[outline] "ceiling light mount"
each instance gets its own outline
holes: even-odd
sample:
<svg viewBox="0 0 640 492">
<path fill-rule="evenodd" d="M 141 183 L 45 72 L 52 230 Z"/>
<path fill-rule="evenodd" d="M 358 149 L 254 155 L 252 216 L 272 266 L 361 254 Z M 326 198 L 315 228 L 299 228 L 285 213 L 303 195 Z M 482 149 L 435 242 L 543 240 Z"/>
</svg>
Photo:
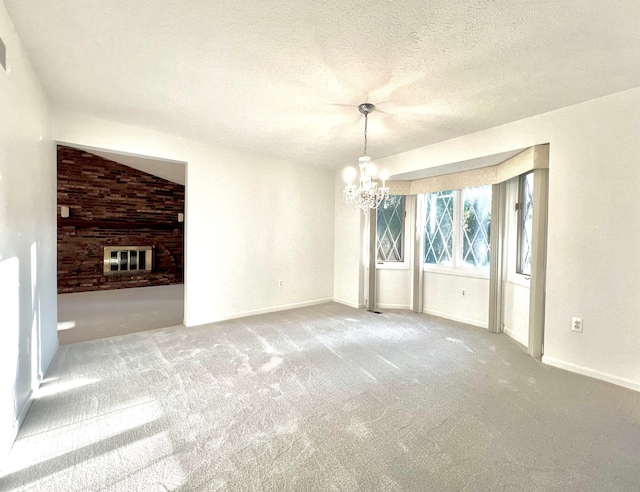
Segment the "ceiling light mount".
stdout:
<svg viewBox="0 0 640 492">
<path fill-rule="evenodd" d="M 352 183 L 356 173 L 355 169 L 351 168 L 346 169 L 344 175 L 347 182 L 343 192 L 346 204 L 349 206 L 357 206 L 366 214 L 369 210 L 378 208 L 382 202 L 385 208 L 389 205 L 389 188 L 385 186 L 386 177 L 381 176 L 382 182 L 382 186 L 378 189 L 378 182 L 374 180 L 376 170 L 375 166 L 370 163 L 370 158 L 367 154 L 367 145 L 368 115 L 375 110 L 375 105 L 368 103 L 363 103 L 358 106 L 359 112 L 364 115 L 364 149 L 363 154 L 359 159 L 359 166 L 360 174 L 359 187 Z"/>
<path fill-rule="evenodd" d="M 358 106 L 358 108 L 359 112 L 366 116 L 371 113 L 375 110 L 375 105 L 370 103 L 363 103 Z"/>
</svg>

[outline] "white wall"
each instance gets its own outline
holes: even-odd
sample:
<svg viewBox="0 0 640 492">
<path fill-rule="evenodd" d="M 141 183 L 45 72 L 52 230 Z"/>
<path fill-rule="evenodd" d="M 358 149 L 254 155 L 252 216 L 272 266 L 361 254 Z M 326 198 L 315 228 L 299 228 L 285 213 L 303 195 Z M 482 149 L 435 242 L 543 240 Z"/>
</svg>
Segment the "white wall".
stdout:
<svg viewBox="0 0 640 492">
<path fill-rule="evenodd" d="M 411 309 L 412 293 L 412 272 L 409 268 L 403 269 L 391 269 L 377 268 L 376 287 L 377 288 L 376 295 L 377 307 L 381 309 Z"/>
<path fill-rule="evenodd" d="M 504 322 L 503 327 L 505 335 L 506 334 L 526 347 L 528 347 L 529 325 L 530 287 L 523 283 L 518 283 L 511 280 L 505 280 L 503 283 L 503 303 L 504 311 L 503 318 Z"/>
<path fill-rule="evenodd" d="M 8 67 L 6 72 L 0 67 L 0 325 L 2 332 L 0 347 L 0 462 L 8 452 L 31 401 L 31 390 L 37 389 L 42 372 L 46 371 L 57 349 L 56 308 L 56 184 L 55 148 L 51 140 L 48 107 L 45 97 L 6 10 L 0 1 L 0 34 L 6 46 Z"/>
<path fill-rule="evenodd" d="M 364 278 L 365 272 L 362 257 L 365 247 L 365 217 L 359 209 L 347 208 L 344 203 L 343 196 L 344 182 L 342 178 L 342 169 L 334 173 L 335 185 L 335 218 L 334 275 L 333 297 L 335 301 L 355 308 L 362 307 L 364 302 Z"/>
<path fill-rule="evenodd" d="M 334 245 L 334 171 L 247 155 L 210 145 L 74 114 L 55 114 L 54 137 L 58 141 L 187 162 L 187 175 L 185 229 L 185 325 L 192 326 L 237 317 L 327 301 L 333 299 Z M 278 280 L 284 280 L 284 288 L 278 288 Z"/>
<path fill-rule="evenodd" d="M 443 317 L 485 328 L 488 328 L 489 294 L 489 281 L 488 276 L 466 275 L 458 269 L 452 271 L 442 270 L 443 271 L 431 270 L 424 272 L 423 304 L 423 312 L 437 316 Z M 464 298 L 462 294 L 463 288 L 465 292 Z"/>
<path fill-rule="evenodd" d="M 640 390 L 640 302 L 640 283 L 636 280 L 640 267 L 640 229 L 637 218 L 640 214 L 640 201 L 637 197 L 640 186 L 640 141 L 637 134 L 640 126 L 640 88 L 626 91 L 379 160 L 376 164 L 394 174 L 416 170 L 550 142 L 550 170 L 548 250 L 544 356 L 543 362 L 597 377 Z M 584 332 L 580 334 L 569 330 L 572 315 L 584 318 Z M 350 238 L 337 237 L 335 241 L 346 241 Z"/>
</svg>

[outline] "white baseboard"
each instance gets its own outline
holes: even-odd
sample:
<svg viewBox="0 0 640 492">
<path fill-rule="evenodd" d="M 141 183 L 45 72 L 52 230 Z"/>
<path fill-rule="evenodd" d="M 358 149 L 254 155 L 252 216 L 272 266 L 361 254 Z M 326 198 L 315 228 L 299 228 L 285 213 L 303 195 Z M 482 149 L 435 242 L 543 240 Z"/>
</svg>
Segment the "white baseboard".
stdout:
<svg viewBox="0 0 640 492">
<path fill-rule="evenodd" d="M 34 394 L 32 389 L 28 395 L 26 400 L 12 426 L 8 428 L 6 434 L 4 431 L 0 432 L 0 464 L 4 463 L 5 458 L 7 457 L 15 441 L 15 440 L 32 404 Z M 51 352 L 51 356 L 47 359 L 42 359 L 42 369 L 39 374 L 38 381 L 39 386 L 44 378 L 44 374 L 48 371 L 49 367 L 59 348 L 58 340 L 56 338 L 55 349 Z M 0 465 L 0 472 L 2 467 L 1 465 Z"/>
<path fill-rule="evenodd" d="M 542 359 L 542 363 L 548 365 L 586 376 L 605 381 L 620 386 L 637 391 L 640 391 L 640 381 L 637 381 L 592 369 L 572 363 L 543 355 Z"/>
<path fill-rule="evenodd" d="M 364 307 L 364 305 L 360 305 L 357 303 L 338 298 L 333 298 L 333 302 L 334 302 L 358 309 L 362 307 Z"/>
<path fill-rule="evenodd" d="M 479 327 L 483 328 L 488 329 L 488 322 L 484 322 L 480 320 L 473 319 L 460 316 L 453 314 L 429 309 L 425 309 L 423 312 L 427 314 L 444 318 Z"/>
<path fill-rule="evenodd" d="M 12 426 L 8 428 L 5 434 L 3 430 L 2 441 L 0 444 L 0 463 L 4 463 L 5 459 L 8 455 L 30 408 L 33 398 L 33 391 L 30 391 L 28 396 Z M 2 467 L 0 465 L 0 472 Z"/>
<path fill-rule="evenodd" d="M 401 304 L 394 304 L 382 303 L 378 303 L 377 308 L 382 309 L 403 310 L 407 310 L 411 309 L 411 305 Z"/>
<path fill-rule="evenodd" d="M 33 391 L 30 391 L 28 396 L 18 416 L 16 424 L 17 424 L 16 434 L 20 427 L 24 421 L 32 403 L 33 399 Z"/>
<path fill-rule="evenodd" d="M 504 329 L 504 333 L 525 347 L 528 347 L 528 338 L 515 333 L 515 332 L 505 327 Z"/>
<path fill-rule="evenodd" d="M 185 327 L 191 327 L 234 319 L 275 312 L 321 304 L 334 301 L 333 297 L 319 299 L 280 305 L 267 308 L 239 312 L 216 318 L 209 321 L 190 324 L 185 323 Z"/>
</svg>

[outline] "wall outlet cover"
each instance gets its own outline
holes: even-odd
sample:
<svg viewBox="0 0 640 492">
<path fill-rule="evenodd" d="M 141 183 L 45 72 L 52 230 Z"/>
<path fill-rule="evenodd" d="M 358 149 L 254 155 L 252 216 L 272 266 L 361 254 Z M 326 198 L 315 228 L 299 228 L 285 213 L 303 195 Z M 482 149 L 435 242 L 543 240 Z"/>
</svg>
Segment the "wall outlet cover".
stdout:
<svg viewBox="0 0 640 492">
<path fill-rule="evenodd" d="M 582 333 L 583 331 L 583 322 L 582 318 L 576 317 L 572 317 L 572 321 L 571 330 L 575 332 Z"/>
</svg>

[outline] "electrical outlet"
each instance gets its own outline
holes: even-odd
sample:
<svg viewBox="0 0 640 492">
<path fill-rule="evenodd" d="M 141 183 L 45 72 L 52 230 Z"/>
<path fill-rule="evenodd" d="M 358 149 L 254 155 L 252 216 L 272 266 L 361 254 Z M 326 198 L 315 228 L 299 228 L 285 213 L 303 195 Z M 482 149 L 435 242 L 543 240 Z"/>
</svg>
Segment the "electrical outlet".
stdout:
<svg viewBox="0 0 640 492">
<path fill-rule="evenodd" d="M 466 297 L 466 289 L 462 288 L 464 289 L 461 289 L 461 297 Z"/>
<path fill-rule="evenodd" d="M 582 318 L 574 317 L 572 317 L 572 322 L 571 329 L 572 331 L 582 333 L 583 331 L 583 322 Z"/>
<path fill-rule="evenodd" d="M 279 280 L 278 282 L 278 286 L 279 288 L 283 288 L 284 284 L 284 281 L 283 280 Z"/>
</svg>

